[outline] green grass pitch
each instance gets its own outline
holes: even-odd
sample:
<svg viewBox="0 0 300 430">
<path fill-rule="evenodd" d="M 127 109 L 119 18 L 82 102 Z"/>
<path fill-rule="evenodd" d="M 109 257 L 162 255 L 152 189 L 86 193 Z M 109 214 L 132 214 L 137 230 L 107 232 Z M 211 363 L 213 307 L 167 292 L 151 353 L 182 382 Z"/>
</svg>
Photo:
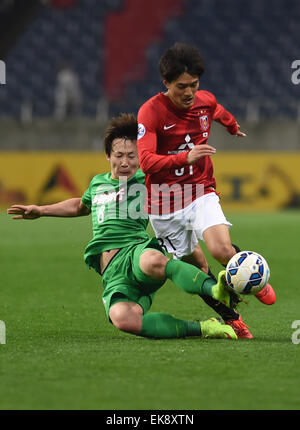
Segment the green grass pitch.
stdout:
<svg viewBox="0 0 300 430">
<path fill-rule="evenodd" d="M 91 221 L 89 217 L 74 219 L 45 218 L 33 221 L 12 221 L 4 212 L 0 217 L 0 250 L 1 272 L 0 319 L 6 323 L 6 344 L 0 344 L 0 409 L 20 410 L 33 409 L 80 409 L 151 410 L 161 409 L 182 410 L 299 409 L 300 387 L 300 344 L 292 343 L 292 322 L 300 319 L 299 261 L 300 213 L 292 212 L 256 214 L 226 214 L 234 225 L 231 231 L 232 241 L 244 249 L 255 250 L 267 258 L 271 271 L 271 282 L 277 291 L 277 303 L 269 308 L 250 296 L 248 305 L 242 304 L 239 309 L 245 321 L 250 327 L 255 339 L 237 341 L 188 339 L 150 340 L 119 332 L 106 319 L 101 300 L 101 283 L 96 273 L 86 267 L 83 261 L 83 250 L 91 235 Z M 198 297 L 188 295 L 169 282 L 158 293 L 151 311 L 167 312 L 182 319 L 205 319 L 216 314 Z M 209 259 L 215 274 L 222 267 Z"/>
</svg>

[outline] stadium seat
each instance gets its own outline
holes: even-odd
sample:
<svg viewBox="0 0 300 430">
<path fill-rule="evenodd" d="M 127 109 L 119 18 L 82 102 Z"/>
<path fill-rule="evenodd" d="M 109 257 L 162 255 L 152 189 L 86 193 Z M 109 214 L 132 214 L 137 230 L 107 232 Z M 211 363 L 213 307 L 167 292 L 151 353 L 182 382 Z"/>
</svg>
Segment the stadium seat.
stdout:
<svg viewBox="0 0 300 430">
<path fill-rule="evenodd" d="M 222 104 L 235 107 L 234 113 L 241 118 L 248 117 L 244 102 L 256 104 L 260 117 L 297 118 L 300 86 L 291 85 L 291 62 L 299 57 L 298 34 L 300 11 L 298 0 L 276 0 L 271 4 L 257 0 L 247 0 L 240 2 L 233 0 L 223 0 L 221 8 L 217 0 L 185 0 L 175 14 L 166 15 L 162 28 L 153 26 L 141 57 L 134 63 L 134 54 L 128 68 L 118 75 L 122 90 L 110 102 L 110 115 L 116 114 L 125 109 L 136 113 L 140 104 L 163 88 L 158 71 L 158 64 L 161 54 L 177 40 L 195 44 L 206 58 L 207 70 L 201 80 L 201 87 L 213 92 Z M 124 12 L 132 0 L 103 1 L 100 8 L 98 0 L 85 0 L 65 9 L 60 9 L 44 6 L 36 19 L 26 28 L 5 59 L 7 67 L 7 85 L 1 87 L 0 98 L 0 116 L 18 116 L 24 99 L 33 102 L 35 116 L 53 116 L 55 79 L 59 62 L 67 59 L 79 76 L 84 98 L 83 115 L 95 116 L 99 98 L 110 95 L 106 87 L 108 68 L 105 28 L 108 18 Z M 136 73 L 140 66 L 142 73 Z"/>
</svg>

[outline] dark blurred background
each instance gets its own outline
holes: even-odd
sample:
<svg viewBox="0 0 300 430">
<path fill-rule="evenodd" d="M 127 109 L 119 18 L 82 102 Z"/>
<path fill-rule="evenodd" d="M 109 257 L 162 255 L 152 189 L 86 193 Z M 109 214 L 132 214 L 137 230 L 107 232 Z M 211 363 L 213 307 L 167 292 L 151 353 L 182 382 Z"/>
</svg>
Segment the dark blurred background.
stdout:
<svg viewBox="0 0 300 430">
<path fill-rule="evenodd" d="M 37 119 L 53 118 L 59 121 L 76 117 L 105 122 L 110 117 L 122 111 L 136 112 L 145 100 L 163 89 L 158 71 L 158 61 L 163 52 L 177 40 L 195 44 L 206 58 L 206 71 L 201 81 L 201 87 L 213 92 L 220 103 L 227 107 L 239 120 L 254 123 L 265 121 L 291 120 L 295 123 L 300 121 L 300 85 L 294 85 L 291 80 L 292 62 L 300 57 L 300 4 L 297 0 L 62 0 L 0 0 L 0 59 L 6 62 L 6 85 L 0 86 L 0 119 L 12 118 L 27 124 Z M 5 148 L 5 142 L 1 141 L 0 146 Z M 298 146 L 299 141 L 288 146 Z"/>
<path fill-rule="evenodd" d="M 4 207 L 20 199 L 14 191 L 23 192 L 22 200 L 28 202 L 36 201 L 49 184 L 59 184 L 67 194 L 55 194 L 49 201 L 83 192 L 92 175 L 108 168 L 103 152 L 103 136 L 108 120 L 122 111 L 137 113 L 140 106 L 149 98 L 164 89 L 158 72 L 158 62 L 165 50 L 178 40 L 198 46 L 206 61 L 206 69 L 199 86 L 214 93 L 218 101 L 236 117 L 247 138 L 238 140 L 230 135 L 218 123 L 212 127 L 210 143 L 218 149 L 218 156 L 214 158 L 217 181 L 224 196 L 223 203 L 232 210 L 273 209 L 300 206 L 300 61 L 300 0 L 25 0 L 0 0 L 0 206 Z M 84 169 L 76 160 L 83 160 L 78 151 L 89 152 Z M 40 153 L 38 158 L 30 157 L 32 150 Z"/>
</svg>

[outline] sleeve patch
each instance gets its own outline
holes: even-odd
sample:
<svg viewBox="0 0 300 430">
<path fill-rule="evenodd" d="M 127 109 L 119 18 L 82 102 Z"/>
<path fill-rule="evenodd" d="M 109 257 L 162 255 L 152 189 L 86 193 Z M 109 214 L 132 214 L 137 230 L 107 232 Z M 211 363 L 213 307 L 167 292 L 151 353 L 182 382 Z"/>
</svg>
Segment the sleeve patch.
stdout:
<svg viewBox="0 0 300 430">
<path fill-rule="evenodd" d="M 144 125 L 141 123 L 139 123 L 138 126 L 138 133 L 137 140 L 141 139 L 145 134 L 146 133 L 146 129 Z"/>
</svg>

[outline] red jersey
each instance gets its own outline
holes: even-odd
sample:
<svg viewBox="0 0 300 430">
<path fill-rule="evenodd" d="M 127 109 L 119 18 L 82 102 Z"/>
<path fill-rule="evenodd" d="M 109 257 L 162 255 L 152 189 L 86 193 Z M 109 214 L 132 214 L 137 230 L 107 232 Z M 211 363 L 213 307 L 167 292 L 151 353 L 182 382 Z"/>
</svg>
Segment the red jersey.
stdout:
<svg viewBox="0 0 300 430">
<path fill-rule="evenodd" d="M 161 92 L 142 105 L 138 113 L 139 130 L 138 135 L 138 150 L 140 165 L 145 174 L 145 181 L 148 193 L 148 203 L 147 212 L 153 214 L 172 212 L 185 206 L 197 197 L 195 190 L 195 184 L 203 184 L 204 193 L 215 191 L 216 183 L 213 173 L 213 166 L 210 156 L 205 156 L 193 165 L 187 164 L 187 154 L 194 146 L 206 144 L 209 137 L 212 120 L 219 122 L 226 127 L 229 133 L 236 134 L 238 127 L 235 118 L 224 107 L 217 103 L 215 96 L 207 91 L 196 91 L 194 105 L 189 109 L 185 110 L 177 108 L 168 97 Z M 162 192 L 158 192 L 155 184 L 159 185 L 166 184 L 173 189 L 169 212 L 162 209 Z M 191 184 L 193 191 L 190 199 L 183 199 L 184 184 Z"/>
</svg>

